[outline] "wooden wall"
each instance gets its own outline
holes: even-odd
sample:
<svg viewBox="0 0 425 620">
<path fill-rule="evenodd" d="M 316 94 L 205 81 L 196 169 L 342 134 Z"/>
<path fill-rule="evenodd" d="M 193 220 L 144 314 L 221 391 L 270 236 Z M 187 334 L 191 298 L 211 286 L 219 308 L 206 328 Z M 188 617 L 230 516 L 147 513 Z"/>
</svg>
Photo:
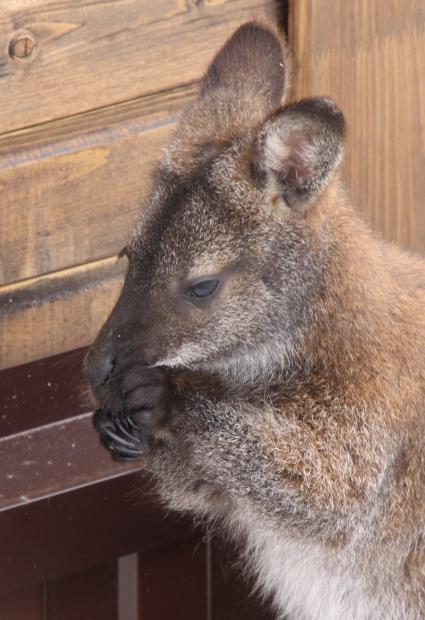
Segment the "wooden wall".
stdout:
<svg viewBox="0 0 425 620">
<path fill-rule="evenodd" d="M 425 0 L 411 0 L 405 2 L 387 0 L 291 0 L 289 15 L 289 40 L 296 52 L 298 72 L 294 85 L 294 96 L 329 95 L 336 100 L 344 112 L 348 125 L 345 171 L 345 177 L 355 203 L 376 230 L 381 231 L 386 238 L 423 252 L 425 247 Z"/>
<path fill-rule="evenodd" d="M 183 107 L 193 98 L 199 78 L 216 49 L 240 23 L 255 15 L 271 14 L 278 4 L 283 15 L 289 3 L 288 31 L 298 67 L 293 96 L 332 95 L 345 112 L 349 126 L 345 174 L 355 202 L 375 228 L 388 238 L 422 251 L 425 247 L 425 36 L 425 6 L 423 0 L 404 3 L 393 0 L 297 0 L 274 2 L 270 0 L 123 0 L 105 3 L 98 0 L 9 0 L 0 7 L 0 184 L 1 200 L 0 249 L 0 367 L 6 367 L 90 343 L 109 311 L 121 285 L 122 269 L 115 259 L 149 189 L 151 171 Z"/>
</svg>

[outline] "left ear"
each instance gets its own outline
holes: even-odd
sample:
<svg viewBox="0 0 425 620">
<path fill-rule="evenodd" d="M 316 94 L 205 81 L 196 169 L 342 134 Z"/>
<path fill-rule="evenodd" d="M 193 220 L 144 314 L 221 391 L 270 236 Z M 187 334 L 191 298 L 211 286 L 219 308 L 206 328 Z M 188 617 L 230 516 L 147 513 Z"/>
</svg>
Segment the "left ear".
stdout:
<svg viewBox="0 0 425 620">
<path fill-rule="evenodd" d="M 342 114 L 333 101 L 327 98 L 306 99 L 281 109 L 265 122 L 257 136 L 254 160 L 254 173 L 257 172 L 273 198 L 280 198 L 291 208 L 303 213 L 312 205 L 329 182 L 335 170 L 342 159 L 345 122 Z"/>
</svg>

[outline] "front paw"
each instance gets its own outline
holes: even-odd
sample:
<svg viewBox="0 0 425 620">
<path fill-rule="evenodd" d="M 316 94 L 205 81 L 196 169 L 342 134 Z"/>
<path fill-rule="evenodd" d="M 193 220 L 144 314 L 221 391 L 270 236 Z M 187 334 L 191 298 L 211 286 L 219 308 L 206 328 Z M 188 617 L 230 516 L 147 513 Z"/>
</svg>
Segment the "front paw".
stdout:
<svg viewBox="0 0 425 620">
<path fill-rule="evenodd" d="M 136 424 L 132 419 L 130 415 L 123 413 L 113 414 L 102 409 L 98 409 L 93 416 L 93 423 L 96 430 L 99 434 L 102 445 L 111 452 L 112 456 L 115 460 L 132 460 L 140 457 L 148 452 L 152 441 L 150 435 L 138 428 Z"/>
<path fill-rule="evenodd" d="M 112 414 L 105 406 L 97 410 L 94 416 L 94 425 L 100 436 L 101 442 L 112 454 L 113 458 L 120 460 L 128 460 L 137 458 L 149 452 L 153 442 L 155 431 L 163 426 L 167 418 L 169 407 L 170 377 L 168 373 L 160 369 L 143 367 L 135 365 L 127 370 L 122 376 L 119 387 L 120 396 L 118 408 Z"/>
</svg>

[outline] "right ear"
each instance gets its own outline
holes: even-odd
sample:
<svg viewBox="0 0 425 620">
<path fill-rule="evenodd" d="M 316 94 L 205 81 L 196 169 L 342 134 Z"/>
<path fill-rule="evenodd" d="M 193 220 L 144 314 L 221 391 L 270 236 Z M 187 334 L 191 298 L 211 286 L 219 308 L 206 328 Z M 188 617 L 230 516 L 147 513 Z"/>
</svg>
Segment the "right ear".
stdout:
<svg viewBox="0 0 425 620">
<path fill-rule="evenodd" d="M 273 114 L 262 126 L 257 136 L 254 151 L 253 174 L 266 189 L 272 200 L 281 199 L 286 205 L 303 214 L 316 199 L 329 182 L 342 159 L 345 124 L 342 113 L 331 99 L 325 98 L 304 99 L 285 107 Z"/>
</svg>

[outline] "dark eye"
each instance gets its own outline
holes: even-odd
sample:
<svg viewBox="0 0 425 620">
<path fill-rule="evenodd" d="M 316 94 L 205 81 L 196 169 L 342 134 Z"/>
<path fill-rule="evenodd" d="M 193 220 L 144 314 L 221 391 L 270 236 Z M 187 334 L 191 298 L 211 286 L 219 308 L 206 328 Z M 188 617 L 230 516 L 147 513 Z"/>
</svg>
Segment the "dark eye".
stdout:
<svg viewBox="0 0 425 620">
<path fill-rule="evenodd" d="M 212 295 L 217 289 L 219 283 L 219 279 L 213 279 L 209 280 L 205 280 L 195 283 L 191 287 L 187 289 L 186 295 L 193 298 L 205 298 Z"/>
</svg>

